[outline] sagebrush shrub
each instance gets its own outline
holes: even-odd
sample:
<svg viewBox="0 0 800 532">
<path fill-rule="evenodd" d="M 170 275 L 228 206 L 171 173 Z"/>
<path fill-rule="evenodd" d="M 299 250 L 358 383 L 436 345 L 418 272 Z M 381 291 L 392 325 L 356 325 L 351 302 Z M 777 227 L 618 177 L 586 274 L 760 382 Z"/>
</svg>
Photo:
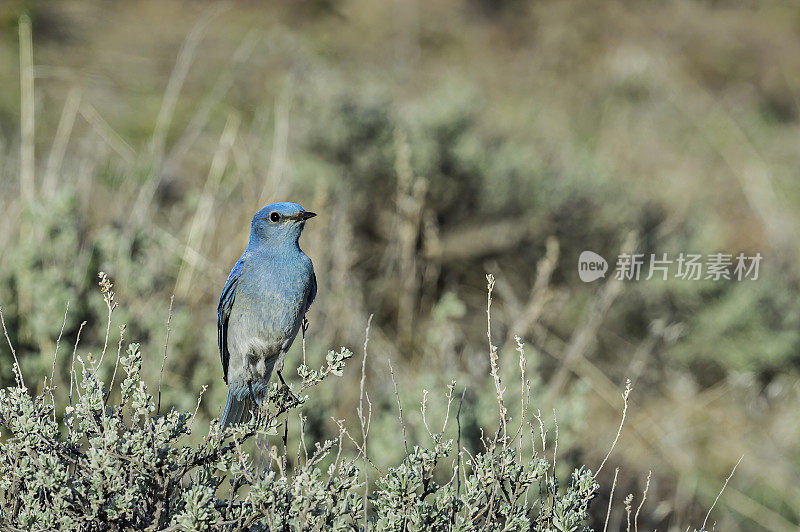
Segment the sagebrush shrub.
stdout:
<svg viewBox="0 0 800 532">
<path fill-rule="evenodd" d="M 558 486 L 551 463 L 536 452 L 526 455 L 514 441 L 523 434 L 506 435 L 504 419 L 498 419 L 499 429 L 482 439 L 484 448 L 475 452 L 462 447 L 460 439 L 445 439 L 446 418 L 440 433 L 431 433 L 430 447 L 413 446 L 399 465 L 367 478 L 366 468 L 377 469 L 340 422 L 339 438 L 316 443 L 290 464 L 286 450 L 287 412 L 302 412 L 307 390 L 342 372 L 350 350 L 328 351 L 325 365 L 317 370 L 302 364 L 297 372 L 303 381 L 295 392 L 274 382 L 267 402 L 249 422 L 223 430 L 215 419 L 201 442 L 192 446 L 188 441 L 197 413 L 173 411 L 162 413 L 141 377 L 142 354 L 137 343 L 130 343 L 124 353 L 118 352 L 113 376 L 107 384 L 98 377 L 99 362 L 91 355 L 74 357 L 69 398 L 61 416 L 50 384 L 34 395 L 25 386 L 17 364 L 13 365 L 18 385 L 0 390 L 0 520 L 3 529 L 135 530 L 150 529 L 313 530 L 344 529 L 415 530 L 588 530 L 589 506 L 599 490 L 590 470 L 577 468 L 564 488 Z M 117 366 L 121 374 L 118 394 L 112 394 Z M 356 455 L 342 449 L 349 440 L 359 449 Z M 114 303 L 109 284 L 103 289 L 108 305 Z M 266 440 L 284 444 L 282 454 Z"/>
</svg>

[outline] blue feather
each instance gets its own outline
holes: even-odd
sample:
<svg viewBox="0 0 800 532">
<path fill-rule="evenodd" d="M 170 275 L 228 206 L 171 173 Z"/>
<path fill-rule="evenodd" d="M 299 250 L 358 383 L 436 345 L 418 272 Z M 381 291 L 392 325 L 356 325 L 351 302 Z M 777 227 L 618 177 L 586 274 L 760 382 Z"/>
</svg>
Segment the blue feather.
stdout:
<svg viewBox="0 0 800 532">
<path fill-rule="evenodd" d="M 224 375 L 224 380 L 227 385 L 228 382 L 228 369 L 229 353 L 227 345 L 227 336 L 228 322 L 233 304 L 235 299 L 236 287 L 240 276 L 243 270 L 245 256 L 243 255 L 234 265 L 229 275 L 221 293 L 218 305 L 217 316 L 218 340 L 218 344 Z"/>
</svg>

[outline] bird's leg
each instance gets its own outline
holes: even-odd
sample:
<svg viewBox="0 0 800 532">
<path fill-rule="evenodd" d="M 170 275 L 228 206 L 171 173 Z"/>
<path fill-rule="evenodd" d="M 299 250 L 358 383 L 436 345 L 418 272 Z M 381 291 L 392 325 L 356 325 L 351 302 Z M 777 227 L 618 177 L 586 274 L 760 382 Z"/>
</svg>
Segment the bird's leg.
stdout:
<svg viewBox="0 0 800 532">
<path fill-rule="evenodd" d="M 304 315 L 301 322 L 302 351 L 303 357 L 303 365 L 306 365 L 306 343 L 305 334 L 309 326 L 309 322 L 305 315 Z"/>
<path fill-rule="evenodd" d="M 255 415 L 258 411 L 254 412 L 252 407 L 256 405 L 257 405 L 256 399 L 253 391 L 252 384 L 252 379 L 248 379 L 247 382 L 252 403 L 251 404 L 251 415 Z"/>
<path fill-rule="evenodd" d="M 285 381 L 283 377 L 281 371 L 276 371 L 277 374 L 281 382 L 285 388 L 287 392 L 288 395 L 297 403 L 299 403 L 299 398 L 293 393 L 291 389 Z"/>
</svg>

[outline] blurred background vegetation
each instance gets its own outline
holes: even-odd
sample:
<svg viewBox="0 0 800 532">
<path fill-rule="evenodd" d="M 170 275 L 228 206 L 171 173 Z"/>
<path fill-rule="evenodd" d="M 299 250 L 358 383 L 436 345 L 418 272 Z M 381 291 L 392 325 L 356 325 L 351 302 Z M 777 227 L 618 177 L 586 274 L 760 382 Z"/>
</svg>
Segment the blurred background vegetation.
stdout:
<svg viewBox="0 0 800 532">
<path fill-rule="evenodd" d="M 320 294 L 311 311 L 306 356 L 319 366 L 327 350 L 344 344 L 360 354 L 368 318 L 373 315 L 366 371 L 373 412 L 370 455 L 379 467 L 396 464 L 403 455 L 388 359 L 392 361 L 411 441 L 425 438 L 418 404 L 427 388 L 430 411 L 443 412 L 445 386 L 456 379 L 456 396 L 466 387 L 462 417 L 465 438 L 477 446 L 479 427 L 492 425 L 496 413 L 486 337 L 486 272 L 496 275 L 492 329 L 505 373 L 515 375 L 517 334 L 526 345 L 536 407 L 553 429 L 555 407 L 559 426 L 558 461 L 564 472 L 583 463 L 596 470 L 616 432 L 626 377 L 634 381 L 628 418 L 612 462 L 620 468 L 616 497 L 642 492 L 649 469 L 653 476 L 641 524 L 647 529 L 680 530 L 699 525 L 734 463 L 745 456 L 714 513 L 718 530 L 795 530 L 800 520 L 800 317 L 797 214 L 800 203 L 800 6 L 777 2 L 408 1 L 314 0 L 279 2 L 77 1 L 6 1 L 0 5 L 0 303 L 28 385 L 48 374 L 63 323 L 56 382 L 64 393 L 73 345 L 80 332 L 79 353 L 103 350 L 107 310 L 96 286 L 98 270 L 110 272 L 118 299 L 109 342 L 116 346 L 124 322 L 126 340 L 142 341 L 147 379 L 157 381 L 163 355 L 171 295 L 174 299 L 164 383 L 165 404 L 192 411 L 202 385 L 209 384 L 200 412 L 208 419 L 219 415 L 225 394 L 216 343 L 216 301 L 229 269 L 245 247 L 252 213 L 267 202 L 289 199 L 321 215 L 308 224 L 300 243 L 315 263 Z M 659 281 L 581 283 L 576 258 L 586 248 L 613 260 L 626 245 L 643 253 L 760 253 L 765 257 L 757 282 Z M 350 364 L 342 380 L 312 395 L 306 410 L 309 441 L 338 434 L 333 418 L 346 418 L 356 434 L 359 364 Z M 605 498 L 593 508 L 601 524 L 614 471 L 607 467 L 599 478 Z M 11 354 L 4 342 L 0 347 L 0 380 L 12 384 Z M 626 517 L 619 508 L 609 525 L 617 530 Z M 297 344 L 287 364 L 301 360 Z"/>
</svg>

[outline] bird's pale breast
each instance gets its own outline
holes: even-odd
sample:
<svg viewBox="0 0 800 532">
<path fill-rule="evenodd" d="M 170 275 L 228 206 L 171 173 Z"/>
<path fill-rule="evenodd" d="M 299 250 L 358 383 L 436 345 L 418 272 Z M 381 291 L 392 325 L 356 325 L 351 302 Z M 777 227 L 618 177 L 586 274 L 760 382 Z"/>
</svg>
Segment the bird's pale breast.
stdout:
<svg viewBox="0 0 800 532">
<path fill-rule="evenodd" d="M 299 329 L 303 316 L 306 292 L 311 281 L 310 260 L 300 252 L 295 258 L 252 257 L 254 261 L 260 261 L 257 268 L 252 264 L 252 274 L 243 276 L 239 283 L 229 322 L 228 347 L 230 353 L 229 370 L 229 382 L 233 385 L 252 379 L 256 383 L 265 385 L 278 358 L 291 344 Z"/>
</svg>

